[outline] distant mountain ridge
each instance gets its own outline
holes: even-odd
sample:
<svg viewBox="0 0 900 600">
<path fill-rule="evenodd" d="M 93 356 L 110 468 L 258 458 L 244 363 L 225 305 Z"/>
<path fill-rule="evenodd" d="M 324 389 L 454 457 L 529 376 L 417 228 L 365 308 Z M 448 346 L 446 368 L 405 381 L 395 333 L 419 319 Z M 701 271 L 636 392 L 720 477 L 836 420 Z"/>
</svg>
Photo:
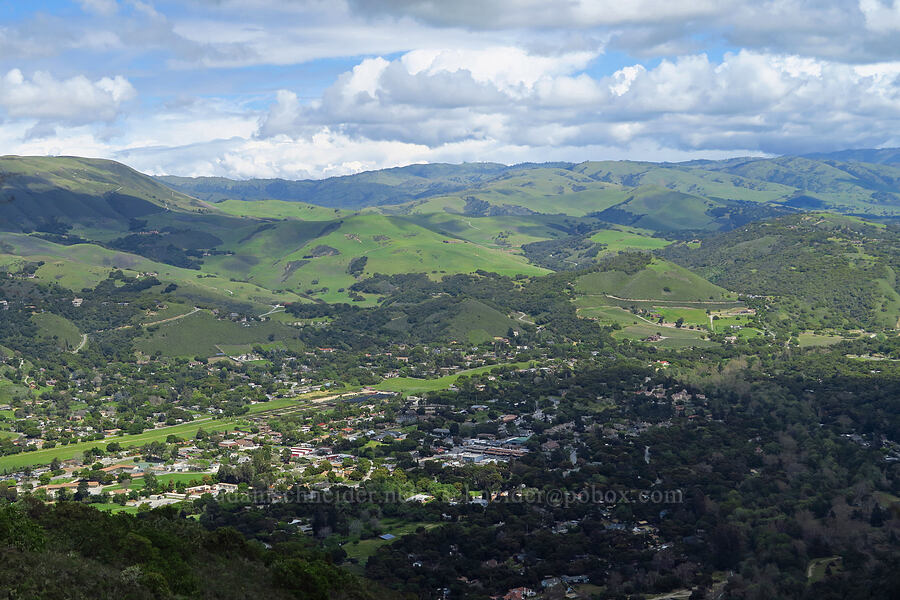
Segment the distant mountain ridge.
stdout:
<svg viewBox="0 0 900 600">
<path fill-rule="evenodd" d="M 320 180 L 257 179 L 241 181 L 222 178 L 157 177 L 159 181 L 179 191 L 213 203 L 224 199 L 300 201 L 325 207 L 351 209 L 376 208 L 396 214 L 439 212 L 467 214 L 477 206 L 480 214 L 569 214 L 578 216 L 610 210 L 614 222 L 629 225 L 644 221 L 664 230 L 721 229 L 736 225 L 721 216 L 746 203 L 768 204 L 773 209 L 825 210 L 882 217 L 900 217 L 900 149 L 860 149 L 828 153 L 770 158 L 743 157 L 716 161 L 698 160 L 679 163 L 658 163 L 634 161 L 591 161 L 580 163 L 530 163 L 508 166 L 492 163 L 480 163 L 415 165 Z M 667 198 L 667 202 L 634 202 L 647 197 Z M 753 219 L 782 214 L 783 210 L 772 210 L 770 214 L 754 214 Z M 680 217 L 669 226 L 674 211 Z"/>
</svg>

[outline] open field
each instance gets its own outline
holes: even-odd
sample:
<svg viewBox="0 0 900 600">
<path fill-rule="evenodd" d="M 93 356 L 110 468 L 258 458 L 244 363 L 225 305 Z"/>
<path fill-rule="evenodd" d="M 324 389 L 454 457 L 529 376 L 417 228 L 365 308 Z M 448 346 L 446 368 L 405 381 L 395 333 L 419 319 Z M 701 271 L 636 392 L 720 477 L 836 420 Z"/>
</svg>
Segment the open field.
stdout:
<svg viewBox="0 0 900 600">
<path fill-rule="evenodd" d="M 384 391 L 393 391 L 405 394 L 415 394 L 446 389 L 457 381 L 463 375 L 469 376 L 482 374 L 499 367 L 526 368 L 529 362 L 489 365 L 463 371 L 435 379 L 426 379 L 406 378 L 402 377 L 387 379 L 374 387 Z"/>
<path fill-rule="evenodd" d="M 636 325 L 630 325 L 619 331 L 613 332 L 613 338 L 622 339 L 643 340 L 654 335 L 661 335 L 664 339 L 651 342 L 653 346 L 672 348 L 714 346 L 715 342 L 701 339 L 709 333 L 704 330 L 693 330 L 685 328 L 664 327 L 647 323 L 643 323 Z"/>
<path fill-rule="evenodd" d="M 604 252 L 612 253 L 629 250 L 654 250 L 667 246 L 670 242 L 664 239 L 650 236 L 650 231 L 623 227 L 599 231 L 591 236 L 591 241 L 608 245 Z"/>
<path fill-rule="evenodd" d="M 190 484 L 192 482 L 197 482 L 198 486 L 202 482 L 204 475 L 208 476 L 211 473 L 194 472 L 196 473 L 176 473 L 160 474 L 156 476 L 157 480 L 160 485 L 166 485 L 170 482 Z M 126 488 L 133 490 L 138 490 L 144 488 L 143 476 L 138 476 L 131 480 L 127 486 L 122 484 L 116 484 L 102 488 L 106 491 L 109 491 Z"/>
<path fill-rule="evenodd" d="M 38 329 L 38 335 L 49 340 L 55 340 L 60 348 L 67 350 L 76 348 L 80 343 L 82 338 L 82 334 L 74 323 L 62 316 L 51 313 L 41 313 L 32 315 L 31 319 Z"/>
<path fill-rule="evenodd" d="M 215 203 L 215 206 L 227 214 L 257 218 L 284 219 L 293 219 L 307 221 L 326 221 L 352 214 L 345 210 L 329 208 L 305 203 L 276 200 L 261 200 L 247 201 L 230 199 Z"/>
<path fill-rule="evenodd" d="M 355 563 L 347 562 L 347 568 L 355 572 L 362 573 L 368 559 L 372 556 L 382 547 L 396 540 L 384 540 L 376 537 L 363 540 L 348 542 L 342 545 L 349 559 L 355 560 Z M 394 535 L 396 539 L 408 534 L 414 533 L 420 526 L 429 529 L 439 526 L 439 523 L 415 522 L 407 522 L 397 519 L 384 519 L 381 523 L 384 533 Z"/>
<path fill-rule="evenodd" d="M 801 347 L 828 346 L 842 342 L 845 339 L 841 336 L 835 335 L 820 335 L 809 332 L 804 332 L 799 334 L 796 340 Z"/>
<path fill-rule="evenodd" d="M 608 295 L 620 300 L 675 301 L 710 302 L 736 300 L 736 295 L 705 280 L 687 269 L 666 261 L 654 259 L 648 266 L 633 274 L 613 270 L 588 273 L 577 280 L 576 287 L 577 292 L 583 295 Z"/>
<path fill-rule="evenodd" d="M 219 320 L 206 310 L 195 314 L 148 329 L 149 337 L 141 339 L 136 342 L 137 349 L 147 354 L 159 352 L 166 356 L 212 356 L 222 353 L 216 346 L 225 343 L 231 346 L 261 344 L 275 341 L 279 341 L 292 348 L 302 347 L 295 329 L 277 322 L 249 323 L 245 324 L 228 320 Z"/>
</svg>

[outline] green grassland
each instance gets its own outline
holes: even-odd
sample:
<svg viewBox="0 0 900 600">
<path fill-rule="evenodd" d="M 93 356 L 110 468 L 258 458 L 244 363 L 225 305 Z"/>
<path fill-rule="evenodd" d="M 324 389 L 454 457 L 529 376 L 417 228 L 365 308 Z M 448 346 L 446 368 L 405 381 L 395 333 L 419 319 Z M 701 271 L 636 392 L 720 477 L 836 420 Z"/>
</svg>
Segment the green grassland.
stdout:
<svg viewBox="0 0 900 600">
<path fill-rule="evenodd" d="M 208 257 L 203 269 L 272 289 L 288 289 L 327 301 L 348 301 L 346 290 L 357 279 L 347 271 L 353 258 L 366 257 L 368 262 L 361 277 L 377 273 L 389 274 L 423 272 L 436 276 L 448 273 L 468 273 L 481 269 L 507 275 L 524 274 L 538 275 L 547 271 L 529 264 L 521 256 L 442 235 L 399 217 L 392 217 L 375 214 L 361 214 L 326 223 L 290 221 L 277 223 L 242 243 L 232 246 L 233 256 Z"/>
<path fill-rule="evenodd" d="M 735 175 L 705 171 L 700 164 L 696 169 L 680 166 L 628 161 L 585 162 L 575 166 L 573 170 L 594 179 L 601 179 L 625 185 L 665 187 L 688 194 L 699 194 L 712 197 L 759 202 L 769 202 L 778 200 L 794 192 L 794 188 L 783 184 L 763 182 Z"/>
<path fill-rule="evenodd" d="M 717 345 L 713 342 L 704 338 L 710 333 L 706 330 L 669 327 L 660 326 L 645 322 L 641 322 L 637 325 L 630 325 L 613 333 L 613 337 L 620 339 L 643 340 L 654 335 L 663 336 L 662 340 L 648 342 L 655 346 L 665 348 L 700 347 Z"/>
<path fill-rule="evenodd" d="M 736 295 L 707 281 L 684 268 L 664 260 L 654 258 L 648 266 L 634 274 L 614 270 L 593 272 L 580 277 L 576 283 L 576 291 L 582 295 L 609 295 L 624 299 L 686 301 L 702 302 L 711 301 L 724 301 L 736 299 Z"/>
<path fill-rule="evenodd" d="M 567 225 L 568 217 L 557 215 L 515 215 L 484 217 L 470 216 L 444 212 L 408 215 L 408 220 L 447 237 L 463 239 L 476 244 L 499 249 L 516 249 L 527 243 L 565 237 L 564 231 Z"/>
<path fill-rule="evenodd" d="M 198 485 L 202 482 L 204 475 L 209 475 L 209 473 L 194 472 L 192 473 L 178 473 L 160 474 L 156 476 L 157 480 L 160 485 L 166 485 L 170 482 L 190 484 L 196 481 Z M 123 484 L 118 484 L 102 488 L 106 491 L 111 491 L 119 489 L 141 490 L 144 486 L 143 477 L 138 476 L 132 479 L 127 485 Z"/>
<path fill-rule="evenodd" d="M 4 207 L 0 217 L 0 229 L 33 228 L 54 219 L 87 224 L 93 227 L 126 228 L 129 218 L 161 212 L 174 208 L 187 213 L 196 213 L 208 209 L 205 204 L 162 185 L 152 179 L 124 165 L 112 161 L 74 157 L 28 157 L 4 156 L 0 159 L 0 170 L 4 175 L 0 188 L 0 199 Z"/>
<path fill-rule="evenodd" d="M 704 309 L 698 308 L 682 307 L 660 306 L 653 306 L 656 313 L 662 316 L 665 322 L 670 323 L 676 322 L 681 318 L 685 324 L 698 326 L 709 329 L 709 316 Z"/>
<path fill-rule="evenodd" d="M 638 324 L 641 320 L 631 312 L 621 307 L 597 304 L 595 297 L 580 297 L 575 300 L 578 315 L 584 318 L 596 319 L 598 321 L 605 324 L 612 324 L 627 325 Z"/>
<path fill-rule="evenodd" d="M 469 376 L 478 375 L 489 372 L 495 368 L 502 367 L 525 368 L 529 364 L 522 362 L 507 364 L 489 365 L 462 371 L 435 379 L 421 379 L 402 377 L 387 379 L 375 386 L 378 390 L 398 392 L 404 394 L 416 394 L 447 389 L 452 385 L 462 376 Z"/>
<path fill-rule="evenodd" d="M 136 348 L 142 352 L 151 355 L 158 352 L 165 356 L 212 356 L 222 353 L 216 346 L 221 343 L 231 346 L 279 341 L 290 347 L 298 348 L 302 346 L 294 329 L 278 322 L 261 322 L 241 323 L 217 318 L 207 311 L 201 311 L 184 318 L 149 328 L 147 336 L 136 341 Z"/>
<path fill-rule="evenodd" d="M 455 194 L 437 197 L 412 205 L 411 212 L 422 214 L 444 212 L 464 213 L 467 198 L 472 197 L 498 207 L 513 206 L 544 214 L 564 214 L 572 216 L 582 216 L 592 212 L 601 211 L 625 200 L 629 190 L 623 186 L 595 180 L 567 169 L 538 167 L 526 170 L 509 172 L 492 181 Z"/>
<path fill-rule="evenodd" d="M 31 319 L 38 329 L 38 335 L 43 338 L 50 340 L 55 340 L 62 349 L 67 350 L 76 348 L 81 343 L 82 335 L 76 325 L 64 317 L 50 313 L 41 313 L 32 315 Z"/>
<path fill-rule="evenodd" d="M 578 298 L 575 305 L 588 304 L 578 308 L 579 316 L 596 320 L 602 324 L 618 325 L 622 328 L 614 332 L 613 336 L 618 339 L 643 340 L 654 335 L 664 336 L 662 340 L 651 342 L 654 346 L 667 348 L 698 347 L 713 345 L 714 343 L 703 338 L 708 335 L 708 326 L 698 322 L 693 329 L 686 327 L 691 324 L 686 321 L 686 326 L 681 328 L 677 328 L 670 326 L 662 326 L 635 315 L 623 308 L 616 306 L 592 306 L 589 298 Z M 701 311 L 704 318 L 706 312 Z"/>
<path fill-rule="evenodd" d="M 27 387 L 16 384 L 9 380 L 2 377 L 0 377 L 0 403 L 7 404 L 11 401 L 13 397 L 18 396 L 23 397 L 28 394 L 29 390 Z M 5 414 L 5 411 L 0 414 L 1 415 Z"/>
<path fill-rule="evenodd" d="M 267 200 L 247 201 L 230 199 L 215 203 L 216 207 L 225 213 L 236 216 L 271 219 L 287 219 L 307 221 L 328 221 L 345 216 L 352 213 L 345 210 L 325 207 L 299 202 L 291 202 L 279 200 Z"/>
<path fill-rule="evenodd" d="M 149 310 L 135 318 L 136 323 L 145 324 L 151 324 L 189 314 L 194 309 L 191 305 L 180 302 L 166 302 L 164 307 L 153 310 Z"/>
<path fill-rule="evenodd" d="M 114 514 L 118 513 L 137 514 L 138 510 L 136 506 L 124 506 L 114 503 L 93 503 L 89 506 L 96 509 Z"/>
<path fill-rule="evenodd" d="M 841 336 L 833 335 L 821 335 L 810 332 L 803 332 L 797 336 L 796 340 L 800 347 L 808 347 L 827 346 L 836 344 L 841 342 L 845 339 Z"/>
<path fill-rule="evenodd" d="M 178 295 L 183 299 L 199 303 L 208 303 L 217 305 L 239 303 L 261 308 L 280 302 L 292 302 L 303 301 L 300 297 L 287 291 L 275 292 L 258 285 L 236 281 L 210 273 L 163 264 L 134 254 L 110 250 L 93 244 L 79 244 L 64 246 L 28 235 L 11 233 L 0 233 L 0 242 L 4 243 L 6 254 L 0 254 L 0 265 L 20 265 L 25 261 L 46 263 L 36 271 L 36 279 L 75 290 L 93 286 L 107 278 L 112 270 L 119 269 L 131 276 L 143 273 L 157 273 L 159 279 L 165 283 L 173 282 L 179 285 Z"/>
<path fill-rule="evenodd" d="M 666 247 L 670 242 L 664 239 L 652 236 L 652 231 L 622 226 L 618 226 L 613 228 L 599 231 L 590 236 L 591 241 L 604 244 L 608 246 L 603 250 L 610 253 L 622 251 L 637 250 L 644 250 L 648 251 Z"/>
</svg>

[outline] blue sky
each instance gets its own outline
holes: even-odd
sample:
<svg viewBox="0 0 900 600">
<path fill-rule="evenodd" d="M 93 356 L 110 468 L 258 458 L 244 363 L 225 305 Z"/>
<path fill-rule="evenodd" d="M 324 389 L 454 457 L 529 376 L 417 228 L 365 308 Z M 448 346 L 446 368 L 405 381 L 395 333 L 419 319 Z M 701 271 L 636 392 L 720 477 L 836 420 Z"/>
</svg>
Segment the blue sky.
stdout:
<svg viewBox="0 0 900 600">
<path fill-rule="evenodd" d="M 417 162 L 591 160 L 614 159 L 678 160 L 900 145 L 900 0 L 628 0 L 454 0 L 66 0 L 0 3 L 0 142 L 9 154 L 72 154 L 113 158 L 150 173 L 252 177 L 316 178 Z"/>
</svg>

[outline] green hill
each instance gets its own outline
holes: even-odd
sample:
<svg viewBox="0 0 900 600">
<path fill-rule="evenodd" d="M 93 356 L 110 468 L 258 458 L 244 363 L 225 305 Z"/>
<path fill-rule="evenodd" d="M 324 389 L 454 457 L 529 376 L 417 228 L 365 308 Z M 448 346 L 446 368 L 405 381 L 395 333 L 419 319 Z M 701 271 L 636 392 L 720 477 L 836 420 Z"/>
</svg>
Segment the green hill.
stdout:
<svg viewBox="0 0 900 600">
<path fill-rule="evenodd" d="M 69 320 L 59 315 L 51 313 L 40 313 L 32 316 L 31 319 L 37 326 L 40 337 L 51 340 L 58 345 L 59 349 L 70 350 L 77 348 L 81 341 L 81 333 L 77 326 Z"/>
<path fill-rule="evenodd" d="M 348 288 L 360 277 L 375 273 L 393 274 L 419 272 L 435 275 L 473 272 L 480 269 L 509 275 L 544 273 L 543 269 L 528 264 L 524 257 L 502 250 L 439 234 L 404 218 L 374 214 L 357 214 L 342 219 L 327 221 L 300 221 L 286 220 L 259 226 L 256 233 L 232 242 L 226 241 L 221 247 L 227 254 L 205 258 L 203 269 L 271 289 L 287 289 L 328 301 L 346 300 Z"/>
<path fill-rule="evenodd" d="M 214 202 L 227 199 L 248 200 L 276 200 L 299 201 L 324 206 L 342 208 L 355 208 L 403 203 L 426 195 L 436 195 L 463 188 L 487 179 L 507 169 L 504 165 L 493 163 L 468 163 L 460 165 L 436 164 L 413 165 L 321 180 L 294 181 L 281 179 L 262 179 L 238 181 L 217 177 L 190 178 L 167 176 L 156 178 L 168 186 L 198 198 Z"/>
<path fill-rule="evenodd" d="M 107 226 L 126 229 L 130 219 L 140 218 L 174 209 L 196 213 L 205 208 L 204 204 L 175 191 L 132 169 L 114 161 L 73 157 L 30 157 L 2 156 L 0 162 L 0 230 L 42 229 L 48 231 L 57 231 L 60 224 L 80 223 L 95 228 Z"/>
<path fill-rule="evenodd" d="M 895 328 L 900 314 L 900 296 L 897 284 L 898 257 L 900 253 L 900 234 L 894 226 L 884 227 L 855 218 L 823 213 L 810 213 L 747 225 L 734 231 L 703 239 L 701 245 L 677 244 L 661 251 L 662 256 L 696 271 L 715 283 L 745 294 L 776 297 L 786 323 L 802 328 L 868 326 Z"/>
<path fill-rule="evenodd" d="M 664 260 L 643 255 L 629 255 L 625 254 L 601 263 L 596 270 L 581 276 L 576 281 L 576 291 L 583 295 L 604 295 L 623 300 L 653 300 L 699 302 L 713 302 L 735 300 L 736 296 L 724 289 L 707 281 L 683 267 Z"/>
<path fill-rule="evenodd" d="M 801 157 L 741 158 L 716 161 L 702 160 L 679 163 L 656 163 L 629 161 L 504 165 L 487 163 L 415 165 L 316 181 L 259 180 L 235 181 L 222 178 L 191 178 L 163 177 L 158 180 L 181 191 L 209 201 L 274 199 L 304 202 L 325 207 L 355 209 L 374 206 L 387 213 L 424 215 L 450 213 L 473 217 L 523 216 L 537 214 L 562 214 L 578 217 L 610 210 L 619 211 L 616 223 L 668 230 L 728 229 L 777 214 L 779 209 L 828 210 L 884 216 L 900 215 L 900 168 L 897 149 L 850 151 Z"/>
</svg>

